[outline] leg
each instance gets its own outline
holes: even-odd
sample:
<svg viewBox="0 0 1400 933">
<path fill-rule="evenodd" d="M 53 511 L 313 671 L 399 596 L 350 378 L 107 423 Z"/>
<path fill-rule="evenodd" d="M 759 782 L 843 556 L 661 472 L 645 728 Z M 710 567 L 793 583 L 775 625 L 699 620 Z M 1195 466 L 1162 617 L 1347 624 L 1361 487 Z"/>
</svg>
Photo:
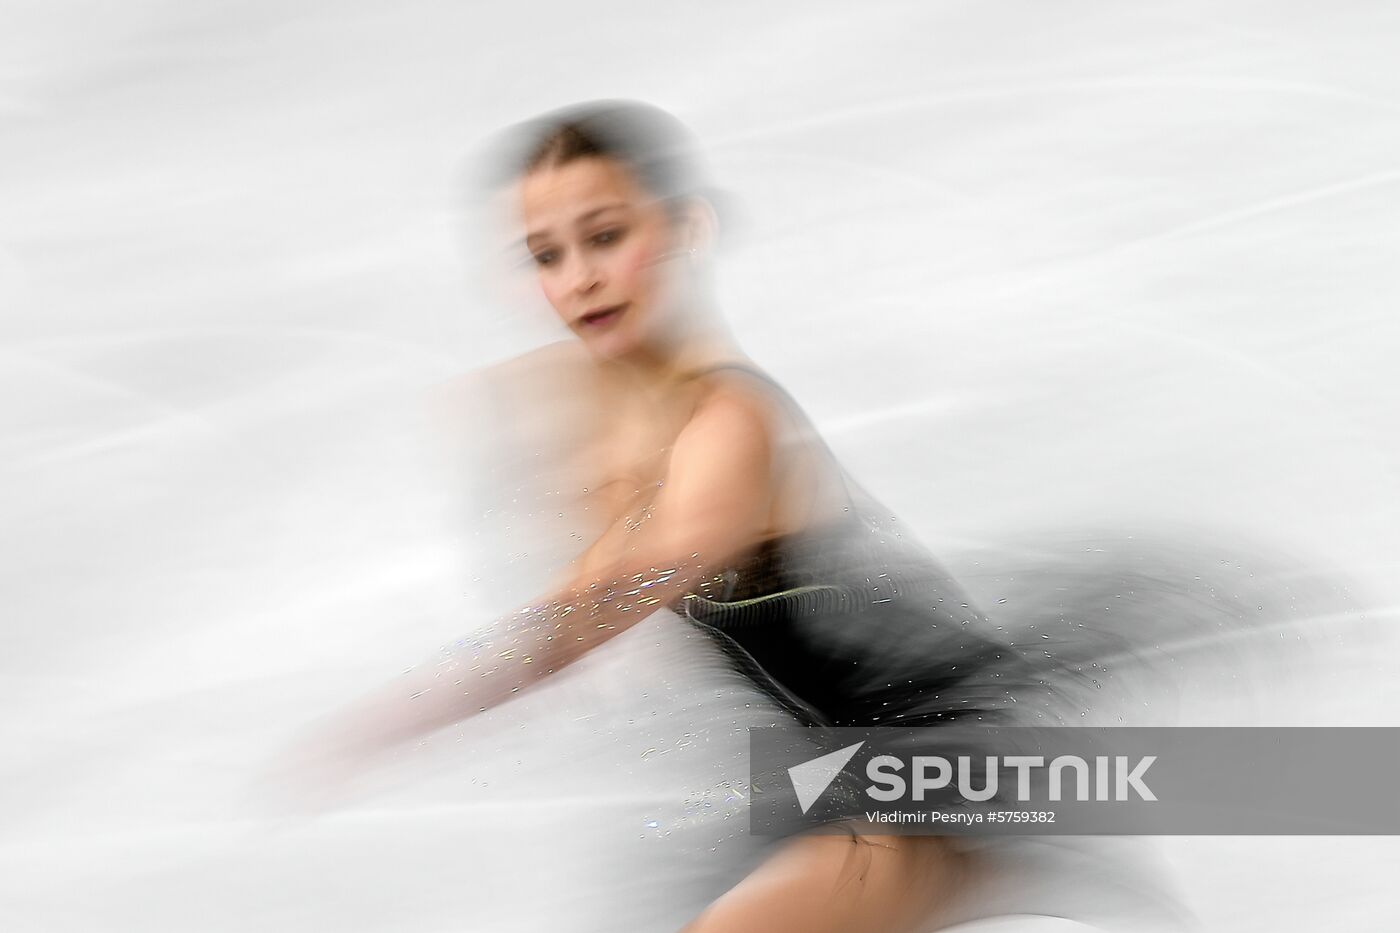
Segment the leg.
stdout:
<svg viewBox="0 0 1400 933">
<path fill-rule="evenodd" d="M 702 913 L 681 933 L 857 933 L 900 933 L 928 928 L 959 886 L 964 872 L 963 860 L 943 838 L 922 836 L 811 835 L 795 839 Z"/>
</svg>

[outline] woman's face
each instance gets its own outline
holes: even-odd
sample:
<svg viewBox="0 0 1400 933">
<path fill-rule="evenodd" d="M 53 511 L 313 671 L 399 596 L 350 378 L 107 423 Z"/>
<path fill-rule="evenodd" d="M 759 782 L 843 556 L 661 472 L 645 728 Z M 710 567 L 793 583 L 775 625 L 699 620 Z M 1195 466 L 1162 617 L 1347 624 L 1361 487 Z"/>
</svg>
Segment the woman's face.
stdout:
<svg viewBox="0 0 1400 933">
<path fill-rule="evenodd" d="M 660 261 L 673 251 L 673 230 L 665 206 L 641 188 L 630 171 L 611 158 L 585 157 L 557 166 L 540 168 L 523 177 L 520 193 L 526 243 L 543 293 L 558 315 L 595 356 L 612 359 L 627 356 L 658 338 L 667 297 L 666 265 Z"/>
</svg>

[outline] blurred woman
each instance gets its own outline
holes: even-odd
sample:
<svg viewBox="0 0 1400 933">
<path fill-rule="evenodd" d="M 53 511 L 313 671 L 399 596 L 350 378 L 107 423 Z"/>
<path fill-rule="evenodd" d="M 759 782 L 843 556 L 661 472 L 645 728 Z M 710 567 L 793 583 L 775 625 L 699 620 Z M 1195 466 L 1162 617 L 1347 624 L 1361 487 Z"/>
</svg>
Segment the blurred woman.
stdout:
<svg viewBox="0 0 1400 933">
<path fill-rule="evenodd" d="M 419 666 L 345 712 L 317 745 L 320 764 L 332 771 L 493 706 L 545 678 L 657 611 L 667 607 L 711 635 L 729 662 L 798 723 L 833 726 L 934 726 L 954 722 L 1056 724 L 1073 680 L 1065 662 L 1086 666 L 1104 644 L 1068 645 L 1055 661 L 1047 651 L 1025 652 L 977 610 L 963 589 L 844 472 L 794 400 L 738 348 L 720 319 L 709 277 L 720 217 L 694 162 L 694 140 L 673 117 L 646 105 L 615 101 L 586 104 L 546 115 L 509 131 L 490 160 L 493 189 L 505 193 L 520 235 L 512 241 L 548 303 L 583 351 L 568 358 L 589 417 L 573 465 L 585 508 L 598 519 L 598 531 L 547 593 L 474 636 L 446 646 L 434 663 Z M 922 930 L 952 918 L 954 897 L 969 880 L 972 861 L 961 843 L 933 836 L 890 835 L 842 811 L 842 832 L 798 835 L 691 923 L 688 932 Z"/>
</svg>

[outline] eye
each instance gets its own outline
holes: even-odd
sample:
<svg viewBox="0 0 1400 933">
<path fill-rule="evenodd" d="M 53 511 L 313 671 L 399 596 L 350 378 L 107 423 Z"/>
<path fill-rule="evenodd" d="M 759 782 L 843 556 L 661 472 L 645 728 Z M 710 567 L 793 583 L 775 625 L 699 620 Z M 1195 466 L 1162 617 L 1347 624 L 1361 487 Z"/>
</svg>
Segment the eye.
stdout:
<svg viewBox="0 0 1400 933">
<path fill-rule="evenodd" d="M 604 246 L 609 245 L 619 240 L 624 236 L 626 232 L 625 228 L 619 227 L 614 227 L 600 232 L 592 237 L 592 242 L 596 245 Z"/>
<path fill-rule="evenodd" d="M 550 265 L 557 261 L 558 255 L 556 251 L 552 249 L 547 249 L 533 253 L 531 258 L 536 265 L 542 267 Z"/>
</svg>

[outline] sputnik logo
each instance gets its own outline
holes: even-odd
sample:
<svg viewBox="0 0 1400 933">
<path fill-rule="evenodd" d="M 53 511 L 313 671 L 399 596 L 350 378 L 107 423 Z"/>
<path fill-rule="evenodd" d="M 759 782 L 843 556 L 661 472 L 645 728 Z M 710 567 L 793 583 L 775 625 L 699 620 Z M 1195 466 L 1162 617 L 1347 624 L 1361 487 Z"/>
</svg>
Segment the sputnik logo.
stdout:
<svg viewBox="0 0 1400 933">
<path fill-rule="evenodd" d="M 804 815 L 866 742 L 862 741 L 833 752 L 820 756 L 788 769 L 789 777 Z"/>
</svg>

